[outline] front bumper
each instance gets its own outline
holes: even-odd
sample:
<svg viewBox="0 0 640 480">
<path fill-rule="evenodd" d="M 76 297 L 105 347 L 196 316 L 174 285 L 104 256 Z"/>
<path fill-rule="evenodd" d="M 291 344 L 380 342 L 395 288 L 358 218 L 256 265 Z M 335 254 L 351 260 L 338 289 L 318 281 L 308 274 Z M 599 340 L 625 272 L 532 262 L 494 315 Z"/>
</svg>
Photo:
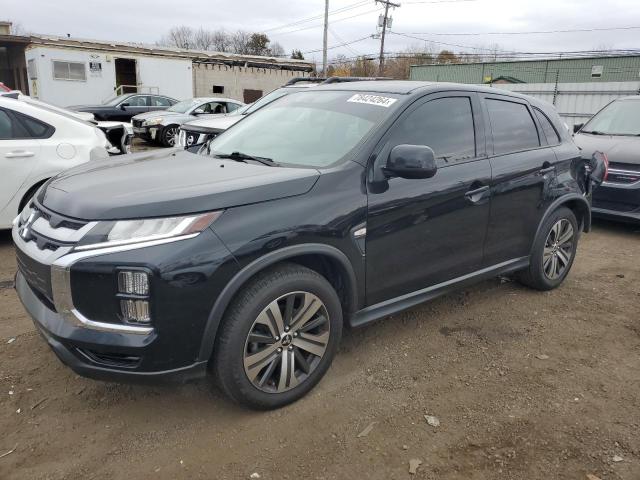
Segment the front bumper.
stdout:
<svg viewBox="0 0 640 480">
<path fill-rule="evenodd" d="M 134 136 L 148 141 L 157 141 L 160 137 L 160 132 L 164 126 L 157 124 L 159 125 L 147 126 L 134 126 L 133 129 Z"/>
<path fill-rule="evenodd" d="M 213 303 L 226 284 L 237 271 L 237 264 L 227 249 L 209 228 L 193 238 L 161 243 L 141 244 L 77 252 L 70 247 L 59 248 L 52 253 L 48 249 L 40 250 L 36 242 L 23 239 L 17 224 L 13 230 L 13 239 L 17 251 L 19 271 L 16 277 L 16 289 L 19 297 L 39 330 L 62 362 L 81 375 L 97 379 L 136 382 L 151 379 L 188 379 L 204 375 L 209 358 L 201 358 L 203 336 Z M 117 271 L 123 268 L 144 269 L 150 273 L 150 306 L 152 321 L 151 327 L 123 323 L 119 309 Z M 31 228 L 47 228 L 41 221 Z M 58 233 L 51 228 L 46 233 Z M 88 224 L 77 232 L 92 226 Z"/>
<path fill-rule="evenodd" d="M 108 381 L 142 382 L 146 381 L 173 380 L 183 381 L 203 377 L 206 373 L 207 361 L 201 361 L 185 366 L 173 369 L 157 371 L 146 371 L 109 367 L 100 363 L 99 351 L 119 352 L 124 357 L 126 352 L 130 352 L 129 359 L 144 350 L 147 344 L 154 341 L 153 336 L 147 337 L 128 333 L 110 334 L 72 324 L 56 312 L 51 310 L 40 299 L 26 281 L 22 273 L 18 272 L 16 276 L 16 290 L 23 305 L 33 320 L 38 330 L 60 360 L 78 374 L 86 377 Z"/>
<path fill-rule="evenodd" d="M 593 204 L 592 211 L 594 216 L 615 220 L 629 222 L 640 222 L 640 181 L 628 184 L 623 184 L 606 181 L 595 190 L 593 196 Z"/>
</svg>

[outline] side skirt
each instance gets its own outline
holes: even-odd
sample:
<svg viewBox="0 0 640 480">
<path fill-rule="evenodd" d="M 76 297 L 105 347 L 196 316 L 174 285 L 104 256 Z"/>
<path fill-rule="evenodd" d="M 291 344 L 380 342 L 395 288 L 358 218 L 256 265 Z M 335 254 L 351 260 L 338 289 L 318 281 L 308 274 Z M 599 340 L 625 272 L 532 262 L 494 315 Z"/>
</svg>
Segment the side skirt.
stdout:
<svg viewBox="0 0 640 480">
<path fill-rule="evenodd" d="M 529 264 L 529 256 L 511 260 L 464 275 L 444 282 L 367 307 L 353 314 L 349 320 L 350 326 L 356 328 L 390 315 L 397 313 L 465 286 L 500 275 L 510 273 L 526 268 Z"/>
</svg>

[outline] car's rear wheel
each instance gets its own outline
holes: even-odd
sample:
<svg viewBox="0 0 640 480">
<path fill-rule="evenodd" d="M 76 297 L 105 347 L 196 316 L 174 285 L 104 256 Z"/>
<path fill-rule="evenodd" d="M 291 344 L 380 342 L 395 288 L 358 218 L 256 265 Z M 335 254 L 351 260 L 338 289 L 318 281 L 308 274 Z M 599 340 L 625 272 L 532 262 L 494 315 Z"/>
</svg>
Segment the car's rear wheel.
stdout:
<svg viewBox="0 0 640 480">
<path fill-rule="evenodd" d="M 338 347 L 342 328 L 342 311 L 338 295 L 326 279 L 314 271 L 296 264 L 284 264 L 257 275 L 237 296 L 225 316 L 216 345 L 212 366 L 221 387 L 227 395 L 238 402 L 253 408 L 262 409 L 278 408 L 298 400 L 314 387 L 329 367 Z"/>
<path fill-rule="evenodd" d="M 177 125 L 169 125 L 162 130 L 161 143 L 166 147 L 171 147 L 175 146 L 177 140 L 178 132 L 179 134 L 179 129 Z"/>
<path fill-rule="evenodd" d="M 574 260 L 577 248 L 579 236 L 579 227 L 575 215 L 570 209 L 563 207 L 550 214 L 544 222 L 534 243 L 530 264 L 528 268 L 520 273 L 519 278 L 523 284 L 539 290 L 550 290 L 556 288 L 564 281 L 570 270 Z"/>
</svg>

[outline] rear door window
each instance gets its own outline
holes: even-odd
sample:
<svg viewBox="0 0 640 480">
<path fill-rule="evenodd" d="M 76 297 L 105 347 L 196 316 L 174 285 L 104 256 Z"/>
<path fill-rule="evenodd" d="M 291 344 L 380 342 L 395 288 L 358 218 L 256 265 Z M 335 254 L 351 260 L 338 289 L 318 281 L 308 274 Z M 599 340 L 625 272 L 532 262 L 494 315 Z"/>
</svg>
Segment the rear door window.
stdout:
<svg viewBox="0 0 640 480">
<path fill-rule="evenodd" d="M 537 129 L 534 121 L 526 105 L 521 103 L 511 101 L 488 98 L 486 102 L 490 120 L 493 138 L 494 150 L 494 155 L 501 155 L 536 148 L 540 146 L 540 142 Z"/>
<path fill-rule="evenodd" d="M 437 158 L 447 161 L 462 161 L 471 159 L 476 156 L 475 133 L 471 101 L 469 97 L 460 96 L 434 99 L 418 107 L 398 123 L 392 135 L 392 141 L 394 145 L 408 144 L 415 145 L 426 145 L 433 149 Z"/>
</svg>

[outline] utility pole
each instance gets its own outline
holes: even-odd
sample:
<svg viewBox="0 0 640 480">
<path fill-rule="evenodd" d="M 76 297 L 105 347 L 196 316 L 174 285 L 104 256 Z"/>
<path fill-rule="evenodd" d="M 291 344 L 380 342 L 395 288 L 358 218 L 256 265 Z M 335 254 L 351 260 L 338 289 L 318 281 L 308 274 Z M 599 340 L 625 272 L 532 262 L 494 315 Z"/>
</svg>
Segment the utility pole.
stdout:
<svg viewBox="0 0 640 480">
<path fill-rule="evenodd" d="M 381 41 L 379 61 L 379 76 L 383 76 L 384 70 L 384 52 L 385 36 L 387 28 L 388 20 L 389 20 L 388 15 L 390 6 L 396 7 L 400 7 L 400 4 L 396 3 L 386 0 L 376 0 L 376 4 L 381 3 L 385 5 L 385 9 L 382 24 Z"/>
<path fill-rule="evenodd" d="M 329 0 L 325 0 L 324 28 L 323 43 L 323 76 L 326 77 L 327 73 L 327 52 L 328 30 L 328 22 L 329 4 Z"/>
</svg>

